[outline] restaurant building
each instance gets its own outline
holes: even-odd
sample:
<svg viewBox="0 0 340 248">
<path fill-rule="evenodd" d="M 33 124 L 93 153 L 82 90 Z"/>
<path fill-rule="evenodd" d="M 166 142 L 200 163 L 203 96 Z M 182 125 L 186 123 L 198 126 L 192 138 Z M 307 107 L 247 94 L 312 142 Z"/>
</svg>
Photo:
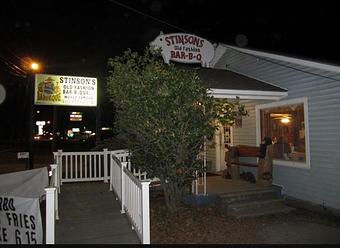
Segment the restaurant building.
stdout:
<svg viewBox="0 0 340 248">
<path fill-rule="evenodd" d="M 207 41 L 199 39 L 200 47 L 187 49 L 183 47 L 189 39 L 185 34 L 162 34 L 149 44 L 162 47 L 162 54 L 166 64 L 171 60 L 182 63 L 192 63 L 187 58 L 197 58 L 197 54 L 187 55 L 183 51 L 195 51 L 200 54 L 201 66 L 189 67 L 196 70 L 215 98 L 234 99 L 238 96 L 246 108 L 249 114 L 236 122 L 235 126 L 222 126 L 217 130 L 213 139 L 207 143 L 207 166 L 209 171 L 221 171 L 226 168 L 224 158 L 226 147 L 240 145 L 258 146 L 265 137 L 271 138 L 274 148 L 273 184 L 279 186 L 286 198 L 298 204 L 306 205 L 312 208 L 320 208 L 330 210 L 338 214 L 340 213 L 340 154 L 339 150 L 340 132 L 340 66 L 289 56 L 223 44 L 211 44 Z M 166 36 L 171 36 L 171 42 L 181 44 L 170 44 L 160 42 L 166 40 Z M 248 169 L 256 175 L 256 168 L 241 167 L 241 172 Z M 180 35 L 181 39 L 173 38 Z M 202 49 L 207 46 L 207 50 Z"/>
<path fill-rule="evenodd" d="M 219 44 L 215 51 L 215 57 L 210 63 L 213 68 L 219 70 L 225 70 L 263 83 L 265 88 L 276 87 L 276 90 L 265 91 L 260 87 L 255 90 L 246 86 L 244 86 L 241 80 L 234 95 L 239 95 L 250 115 L 242 118 L 242 126 L 230 128 L 231 145 L 259 145 L 262 139 L 266 136 L 270 137 L 277 148 L 274 152 L 273 184 L 282 187 L 282 192 L 286 197 L 301 203 L 309 203 L 317 208 L 327 209 L 339 213 L 340 207 L 340 155 L 339 151 L 340 131 L 340 66 L 333 65 L 309 60 L 250 49 L 241 48 L 223 44 Z M 213 90 L 215 97 L 234 98 L 229 93 L 235 89 L 228 87 L 229 83 L 227 79 L 224 86 Z M 237 85 L 237 79 L 231 85 Z"/>
</svg>

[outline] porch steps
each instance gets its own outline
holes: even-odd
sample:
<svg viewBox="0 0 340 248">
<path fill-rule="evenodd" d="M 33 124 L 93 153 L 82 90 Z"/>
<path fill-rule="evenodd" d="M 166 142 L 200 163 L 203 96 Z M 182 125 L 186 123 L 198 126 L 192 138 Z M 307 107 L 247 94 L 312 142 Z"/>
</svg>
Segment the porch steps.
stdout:
<svg viewBox="0 0 340 248">
<path fill-rule="evenodd" d="M 285 201 L 282 197 L 278 196 L 276 190 L 269 188 L 271 189 L 261 189 L 245 191 L 228 193 L 220 195 L 220 211 L 229 216 L 242 217 L 259 216 L 277 213 L 284 213 L 289 212 L 294 209 L 285 205 Z"/>
</svg>

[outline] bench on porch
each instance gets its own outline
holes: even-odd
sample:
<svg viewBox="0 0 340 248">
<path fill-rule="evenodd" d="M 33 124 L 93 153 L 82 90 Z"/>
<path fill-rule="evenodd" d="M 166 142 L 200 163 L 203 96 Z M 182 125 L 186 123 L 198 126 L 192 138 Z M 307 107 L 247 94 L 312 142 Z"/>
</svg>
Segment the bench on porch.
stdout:
<svg viewBox="0 0 340 248">
<path fill-rule="evenodd" d="M 230 174 L 232 179 L 239 179 L 240 175 L 240 166 L 249 167 L 253 167 L 257 168 L 257 179 L 256 177 L 258 183 L 264 185 L 270 184 L 271 186 L 272 178 L 273 150 L 273 145 L 267 145 L 265 151 L 261 151 L 260 147 L 243 145 L 237 145 L 239 146 L 228 147 L 228 151 L 225 154 L 225 160 L 227 168 L 225 172 Z M 258 162 L 244 162 L 239 158 L 256 158 Z M 261 152 L 265 153 L 261 156 Z"/>
</svg>

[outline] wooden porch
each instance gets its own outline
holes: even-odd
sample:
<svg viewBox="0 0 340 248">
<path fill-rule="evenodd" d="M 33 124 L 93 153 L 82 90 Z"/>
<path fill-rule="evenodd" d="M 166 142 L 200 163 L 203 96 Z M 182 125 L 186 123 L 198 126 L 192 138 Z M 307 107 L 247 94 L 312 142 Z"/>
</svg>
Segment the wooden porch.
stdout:
<svg viewBox="0 0 340 248">
<path fill-rule="evenodd" d="M 278 187 L 270 185 L 268 186 L 264 186 L 258 183 L 253 183 L 240 179 L 226 179 L 221 176 L 223 175 L 207 176 L 206 189 L 207 195 L 214 198 L 217 196 L 215 203 L 220 212 L 230 216 L 241 217 L 259 216 L 264 215 L 289 212 L 293 210 L 293 208 L 286 206 L 285 201 L 281 194 L 281 189 Z M 199 187 L 199 193 L 204 192 L 203 183 L 197 187 Z"/>
<path fill-rule="evenodd" d="M 262 186 L 255 183 L 251 183 L 242 179 L 226 179 L 222 177 L 222 173 L 216 173 L 219 175 L 213 176 L 207 176 L 207 194 L 220 194 L 231 193 L 248 191 L 257 190 L 261 190 L 271 188 L 270 186 Z M 204 192 L 203 183 L 198 185 L 199 192 Z"/>
</svg>

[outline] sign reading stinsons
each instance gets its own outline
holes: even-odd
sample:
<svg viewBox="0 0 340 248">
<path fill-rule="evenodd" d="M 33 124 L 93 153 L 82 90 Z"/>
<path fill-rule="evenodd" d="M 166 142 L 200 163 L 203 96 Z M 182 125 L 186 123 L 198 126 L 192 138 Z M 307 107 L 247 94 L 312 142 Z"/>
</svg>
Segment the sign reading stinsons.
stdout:
<svg viewBox="0 0 340 248">
<path fill-rule="evenodd" d="M 155 40 L 150 43 L 150 46 L 156 48 L 160 48 L 165 63 L 169 64 L 170 60 L 182 63 L 200 63 L 202 67 L 210 67 L 210 62 L 214 56 L 214 48 L 212 44 L 207 40 L 192 34 L 181 33 L 177 33 L 165 34 L 161 33 Z"/>
<path fill-rule="evenodd" d="M 93 107 L 97 106 L 97 78 L 70 76 L 51 75 L 43 74 L 36 74 L 35 79 L 35 97 L 34 97 L 36 105 L 53 105 L 76 106 L 86 106 Z"/>
</svg>

